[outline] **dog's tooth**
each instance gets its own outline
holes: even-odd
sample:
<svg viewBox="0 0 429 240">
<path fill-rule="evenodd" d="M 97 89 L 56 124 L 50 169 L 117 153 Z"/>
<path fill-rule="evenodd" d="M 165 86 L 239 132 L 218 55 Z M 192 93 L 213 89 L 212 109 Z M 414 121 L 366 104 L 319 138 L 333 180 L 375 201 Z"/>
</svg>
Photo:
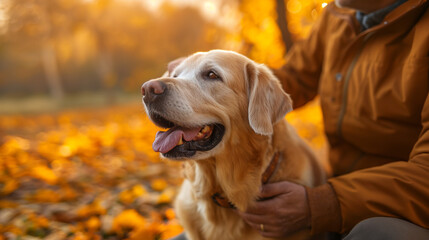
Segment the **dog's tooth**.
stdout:
<svg viewBox="0 0 429 240">
<path fill-rule="evenodd" d="M 181 145 L 185 142 L 183 142 L 183 138 L 180 138 L 177 145 Z"/>
<path fill-rule="evenodd" d="M 203 133 L 207 133 L 210 129 L 210 126 L 206 125 L 202 130 L 201 132 Z"/>
<path fill-rule="evenodd" d="M 203 133 L 202 132 L 198 132 L 197 136 L 195 137 L 198 138 L 199 138 L 203 136 Z"/>
</svg>

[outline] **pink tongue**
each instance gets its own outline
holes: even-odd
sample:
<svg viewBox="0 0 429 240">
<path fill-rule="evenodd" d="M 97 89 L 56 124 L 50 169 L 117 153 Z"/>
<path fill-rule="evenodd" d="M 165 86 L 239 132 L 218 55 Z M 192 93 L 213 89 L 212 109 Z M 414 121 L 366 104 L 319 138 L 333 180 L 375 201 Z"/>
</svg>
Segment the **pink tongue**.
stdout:
<svg viewBox="0 0 429 240">
<path fill-rule="evenodd" d="M 182 136 L 185 141 L 191 141 L 198 133 L 201 129 L 201 127 L 195 128 L 184 128 L 175 126 L 167 131 L 166 132 L 162 131 L 157 132 L 156 135 L 155 140 L 153 144 L 153 150 L 157 152 L 165 153 L 169 151 L 175 147 L 179 141 Z"/>
</svg>

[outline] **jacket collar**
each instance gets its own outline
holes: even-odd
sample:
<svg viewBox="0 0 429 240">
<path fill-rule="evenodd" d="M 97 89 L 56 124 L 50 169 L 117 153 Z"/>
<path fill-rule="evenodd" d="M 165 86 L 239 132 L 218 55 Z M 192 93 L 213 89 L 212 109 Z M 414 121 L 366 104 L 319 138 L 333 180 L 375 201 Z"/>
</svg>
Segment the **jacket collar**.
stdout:
<svg viewBox="0 0 429 240">
<path fill-rule="evenodd" d="M 387 15 L 384 19 L 384 21 L 386 21 L 390 22 L 395 20 L 413 10 L 419 8 L 427 8 L 427 0 L 409 0 L 407 1 L 396 8 Z"/>
<path fill-rule="evenodd" d="M 367 14 L 363 13 L 359 11 L 356 12 L 356 18 L 360 24 L 361 26 L 361 31 L 363 31 L 381 23 L 386 16 L 396 8 L 408 0 L 397 0 L 396 2 L 386 7 Z"/>
<path fill-rule="evenodd" d="M 417 13 L 423 11 L 428 8 L 428 0 L 409 0 L 394 9 L 384 17 L 381 24 L 377 25 L 372 28 L 364 32 L 366 32 L 381 28 L 409 13 L 413 14 L 414 18 L 418 18 L 420 14 Z M 332 2 L 326 7 L 326 11 L 328 11 L 334 16 L 347 21 L 352 28 L 355 29 L 356 34 L 359 34 L 360 28 L 358 21 L 356 19 L 356 10 L 345 8 L 340 8 L 336 6 L 334 2 Z M 412 13 L 415 10 L 419 11 L 416 13 Z"/>
</svg>

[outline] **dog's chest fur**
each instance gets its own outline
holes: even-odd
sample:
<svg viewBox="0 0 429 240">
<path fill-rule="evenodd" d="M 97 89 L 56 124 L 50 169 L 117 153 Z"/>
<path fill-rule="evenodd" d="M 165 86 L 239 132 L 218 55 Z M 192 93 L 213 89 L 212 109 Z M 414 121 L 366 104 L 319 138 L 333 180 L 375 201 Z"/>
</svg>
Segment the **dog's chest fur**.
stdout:
<svg viewBox="0 0 429 240">
<path fill-rule="evenodd" d="M 176 201 L 176 210 L 189 236 L 199 236 L 195 239 L 263 239 L 259 234 L 248 226 L 244 222 L 233 209 L 220 207 L 214 203 L 211 197 L 215 192 L 221 193 L 240 210 L 243 211 L 257 199 L 261 182 L 261 176 L 276 151 L 281 151 L 285 156 L 279 168 L 272 178 L 272 181 L 290 180 L 312 186 L 311 179 L 303 179 L 306 173 L 300 173 L 300 169 L 305 167 L 301 164 L 289 161 L 288 148 L 296 148 L 297 140 L 292 138 L 289 144 L 284 136 L 299 139 L 295 132 L 290 132 L 290 128 L 284 120 L 274 126 L 283 135 L 280 137 L 274 136 L 270 137 L 258 135 L 241 136 L 236 142 L 245 141 L 246 143 L 239 146 L 225 146 L 228 151 L 219 153 L 215 158 L 193 161 L 185 161 L 184 166 L 185 180 Z M 294 156 L 302 159 L 306 156 Z M 288 171 L 289 166 L 291 171 Z"/>
</svg>

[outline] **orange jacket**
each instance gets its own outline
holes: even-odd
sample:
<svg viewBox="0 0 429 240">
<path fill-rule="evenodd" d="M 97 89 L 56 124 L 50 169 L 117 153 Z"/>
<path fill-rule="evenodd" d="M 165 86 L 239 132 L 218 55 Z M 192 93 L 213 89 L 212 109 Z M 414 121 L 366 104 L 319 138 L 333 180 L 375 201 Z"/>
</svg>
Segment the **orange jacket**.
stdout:
<svg viewBox="0 0 429 240">
<path fill-rule="evenodd" d="M 327 184 L 307 191 L 312 217 L 312 229 L 314 233 L 325 231 L 348 232 L 358 221 L 375 216 L 389 216 L 405 219 L 429 229 L 429 30 L 429 13 L 427 0 L 409 0 L 388 14 L 382 23 L 361 33 L 354 11 L 338 8 L 333 4 L 329 4 L 308 38 L 294 45 L 287 57 L 287 64 L 274 72 L 280 79 L 286 92 L 291 94 L 296 108 L 319 95 L 323 112 L 324 125 L 330 146 L 330 160 L 334 175 Z"/>
</svg>

